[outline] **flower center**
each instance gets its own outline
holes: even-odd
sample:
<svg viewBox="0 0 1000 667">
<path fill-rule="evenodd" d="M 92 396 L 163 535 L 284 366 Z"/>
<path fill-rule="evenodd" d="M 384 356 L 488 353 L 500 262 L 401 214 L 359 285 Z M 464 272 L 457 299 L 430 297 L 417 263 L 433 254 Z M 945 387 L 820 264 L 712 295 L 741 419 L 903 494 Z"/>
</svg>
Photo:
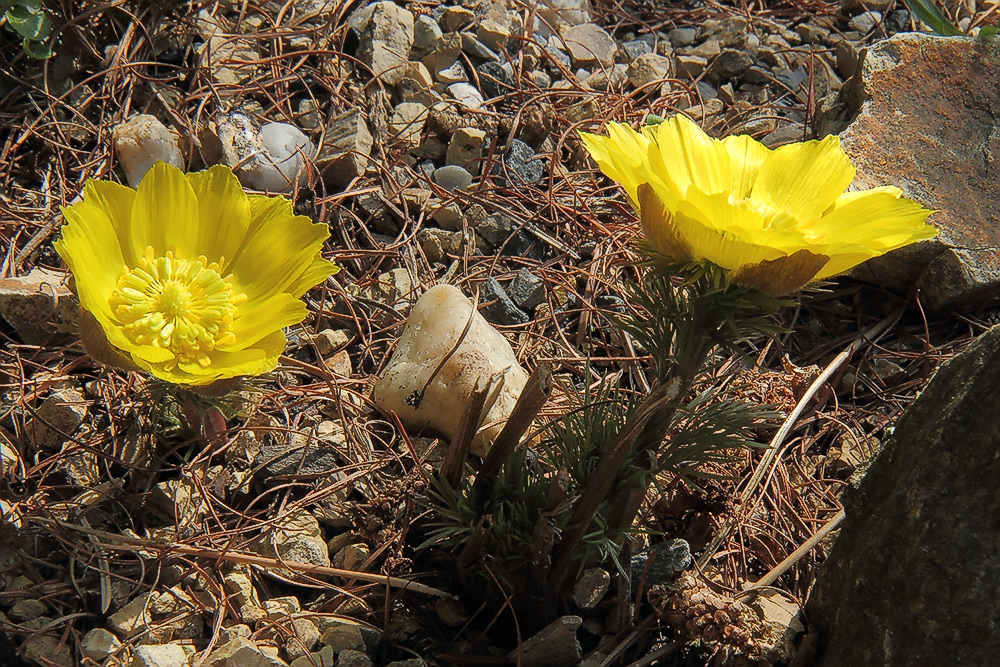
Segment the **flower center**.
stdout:
<svg viewBox="0 0 1000 667">
<path fill-rule="evenodd" d="M 126 336 L 136 345 L 151 345 L 172 351 L 176 358 L 166 363 L 170 371 L 179 363 L 196 363 L 205 368 L 212 363 L 208 353 L 219 344 L 232 342 L 236 338 L 230 330 L 238 305 L 246 300 L 246 295 L 233 291 L 231 276 L 223 277 L 219 272 L 222 261 L 209 263 L 204 255 L 193 261 L 175 258 L 172 250 L 157 258 L 152 247 L 148 246 L 137 267 L 125 270 L 112 294 L 110 302 Z"/>
</svg>

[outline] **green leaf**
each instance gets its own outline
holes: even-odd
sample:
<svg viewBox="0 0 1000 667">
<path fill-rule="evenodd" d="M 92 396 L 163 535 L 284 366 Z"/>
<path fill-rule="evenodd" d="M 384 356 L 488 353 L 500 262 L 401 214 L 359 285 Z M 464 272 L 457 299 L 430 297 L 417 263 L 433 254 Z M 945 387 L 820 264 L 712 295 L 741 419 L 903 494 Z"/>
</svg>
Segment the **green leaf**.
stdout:
<svg viewBox="0 0 1000 667">
<path fill-rule="evenodd" d="M 52 56 L 52 51 L 48 44 L 44 42 L 38 42 L 26 39 L 24 39 L 22 43 L 23 49 L 28 56 L 36 59 L 43 60 Z"/>
<path fill-rule="evenodd" d="M 980 30 L 978 37 L 989 37 L 994 36 L 1000 33 L 1000 29 L 996 26 L 983 26 Z"/>
<path fill-rule="evenodd" d="M 10 10 L 5 14 L 10 25 L 24 40 L 45 41 L 51 32 L 51 23 L 44 13 L 30 11 L 22 6 Z"/>
<path fill-rule="evenodd" d="M 946 36 L 955 36 L 962 35 L 962 32 L 953 24 L 949 21 L 932 0 L 905 0 L 905 3 L 911 12 L 921 21 L 930 27 L 934 33 Z"/>
</svg>

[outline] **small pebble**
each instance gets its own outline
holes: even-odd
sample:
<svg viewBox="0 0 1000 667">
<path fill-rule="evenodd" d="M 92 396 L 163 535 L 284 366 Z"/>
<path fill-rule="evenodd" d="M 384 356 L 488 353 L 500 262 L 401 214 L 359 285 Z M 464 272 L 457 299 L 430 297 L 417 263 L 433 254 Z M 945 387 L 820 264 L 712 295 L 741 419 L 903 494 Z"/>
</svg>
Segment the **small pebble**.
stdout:
<svg viewBox="0 0 1000 667">
<path fill-rule="evenodd" d="M 464 190 L 472 183 L 473 177 L 471 173 L 463 167 L 455 165 L 446 165 L 435 170 L 433 176 L 434 182 L 446 190 L 451 191 L 460 190 Z"/>
</svg>

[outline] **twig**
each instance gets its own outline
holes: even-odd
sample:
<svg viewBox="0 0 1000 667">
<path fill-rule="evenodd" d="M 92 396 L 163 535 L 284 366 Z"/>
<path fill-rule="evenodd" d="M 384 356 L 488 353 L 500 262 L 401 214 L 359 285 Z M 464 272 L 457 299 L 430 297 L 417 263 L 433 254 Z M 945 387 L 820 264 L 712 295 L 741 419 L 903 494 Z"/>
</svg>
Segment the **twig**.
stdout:
<svg viewBox="0 0 1000 667">
<path fill-rule="evenodd" d="M 845 512 L 842 508 L 837 514 L 813 535 L 784 559 L 762 578 L 750 586 L 746 591 L 771 585 L 800 559 L 821 541 L 845 519 Z"/>
<path fill-rule="evenodd" d="M 490 448 L 477 474 L 474 486 L 475 492 L 484 492 L 509 456 L 514 450 L 550 395 L 551 389 L 551 364 L 544 363 L 539 365 L 528 379 L 508 419 L 497 438 Z"/>
<path fill-rule="evenodd" d="M 389 576 L 322 566 L 219 549 L 192 546 L 175 543 L 159 542 L 96 530 L 60 520 L 40 517 L 31 517 L 32 521 L 53 526 L 58 526 L 79 532 L 101 540 L 100 547 L 109 550 L 132 552 L 148 551 L 157 553 L 161 557 L 172 555 L 183 555 L 207 558 L 269 568 L 280 568 L 314 575 L 331 576 L 382 584 L 397 588 L 439 597 L 452 598 L 450 594 L 433 587 L 404 579 Z"/>
<path fill-rule="evenodd" d="M 773 470 L 772 465 L 784 452 L 786 448 L 782 446 L 795 424 L 815 395 L 847 360 L 864 344 L 872 340 L 893 325 L 903 313 L 901 308 L 861 334 L 830 362 L 823 371 L 812 383 L 769 443 L 768 450 L 757 467 L 740 496 L 736 506 L 730 517 L 698 560 L 698 568 L 704 568 L 730 534 L 736 523 L 740 521 L 747 504 L 766 473 L 770 474 Z"/>
</svg>

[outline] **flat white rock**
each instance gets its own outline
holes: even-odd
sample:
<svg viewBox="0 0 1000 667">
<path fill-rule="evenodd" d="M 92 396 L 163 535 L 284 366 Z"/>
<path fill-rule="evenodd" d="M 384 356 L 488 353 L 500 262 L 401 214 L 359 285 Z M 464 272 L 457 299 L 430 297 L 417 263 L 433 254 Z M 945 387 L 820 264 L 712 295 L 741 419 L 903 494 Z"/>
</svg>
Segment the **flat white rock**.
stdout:
<svg viewBox="0 0 1000 667">
<path fill-rule="evenodd" d="M 450 440 L 455 438 L 477 383 L 485 386 L 495 377 L 493 388 L 487 400 L 487 414 L 472 446 L 473 453 L 482 454 L 499 433 L 510 414 L 528 378 L 528 374 L 519 364 L 508 341 L 473 308 L 472 303 L 457 287 L 439 284 L 427 291 L 415 304 L 388 366 L 374 387 L 373 398 L 382 411 L 396 413 L 404 424 L 415 431 L 429 427 Z M 466 337 L 460 339 L 468 323 Z"/>
</svg>

